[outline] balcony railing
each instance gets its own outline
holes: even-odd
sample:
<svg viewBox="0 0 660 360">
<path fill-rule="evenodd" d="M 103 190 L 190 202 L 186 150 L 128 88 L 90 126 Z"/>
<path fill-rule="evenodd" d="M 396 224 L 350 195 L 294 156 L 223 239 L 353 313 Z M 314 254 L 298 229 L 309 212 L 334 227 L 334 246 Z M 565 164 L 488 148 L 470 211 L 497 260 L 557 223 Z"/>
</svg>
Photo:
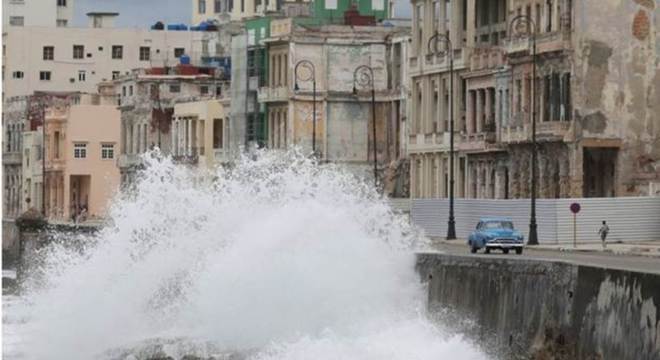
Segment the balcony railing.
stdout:
<svg viewBox="0 0 660 360">
<path fill-rule="evenodd" d="M 205 147 L 190 147 L 192 148 L 182 149 L 183 151 L 177 154 L 172 157 L 175 163 L 184 164 L 189 164 L 193 165 L 199 163 L 199 156 L 204 156 L 205 152 Z"/>
<path fill-rule="evenodd" d="M 288 101 L 289 97 L 289 92 L 288 87 L 284 86 L 280 86 L 276 87 L 262 87 L 258 89 L 258 102 L 281 102 Z"/>
<path fill-rule="evenodd" d="M 138 154 L 120 154 L 118 158 L 117 163 L 118 167 L 122 168 L 126 168 L 139 165 L 143 162 Z"/>
<path fill-rule="evenodd" d="M 4 154 L 3 152 L 2 163 L 5 165 L 18 165 L 22 163 L 22 157 L 20 152 L 5 152 Z"/>
</svg>

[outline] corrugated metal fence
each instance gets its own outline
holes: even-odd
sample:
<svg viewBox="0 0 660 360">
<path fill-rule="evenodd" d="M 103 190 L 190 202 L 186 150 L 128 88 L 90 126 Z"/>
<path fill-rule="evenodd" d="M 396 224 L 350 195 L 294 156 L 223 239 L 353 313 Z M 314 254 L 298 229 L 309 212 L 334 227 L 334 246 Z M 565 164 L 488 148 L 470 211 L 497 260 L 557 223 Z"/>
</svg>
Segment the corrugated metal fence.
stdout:
<svg viewBox="0 0 660 360">
<path fill-rule="evenodd" d="M 537 200 L 537 218 L 539 241 L 543 243 L 571 243 L 573 239 L 573 215 L 569 209 L 571 203 L 578 202 L 581 206 L 581 210 L 577 217 L 577 242 L 600 242 L 598 231 L 604 219 L 610 228 L 608 240 L 628 242 L 637 241 L 660 240 L 660 197 L 621 197 L 616 198 L 543 199 Z M 527 239 L 529 228 L 530 199 L 498 200 L 474 199 L 455 199 L 455 210 L 456 230 L 458 238 L 466 238 L 475 227 L 480 217 L 495 216 L 505 216 L 513 218 L 516 228 L 520 229 Z M 448 199 L 413 199 L 411 206 L 411 218 L 414 223 L 424 229 L 427 235 L 442 237 L 446 236 L 448 214 Z"/>
</svg>

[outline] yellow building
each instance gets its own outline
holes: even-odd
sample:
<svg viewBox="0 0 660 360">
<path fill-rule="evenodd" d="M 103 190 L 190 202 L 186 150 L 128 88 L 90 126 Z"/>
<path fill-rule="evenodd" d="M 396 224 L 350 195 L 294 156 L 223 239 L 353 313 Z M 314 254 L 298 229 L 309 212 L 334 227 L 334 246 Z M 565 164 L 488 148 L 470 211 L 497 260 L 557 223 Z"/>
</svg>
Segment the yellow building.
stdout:
<svg viewBox="0 0 660 360">
<path fill-rule="evenodd" d="M 116 157 L 120 135 L 120 114 L 112 99 L 89 94 L 81 94 L 70 102 L 54 104 L 47 109 L 45 114 L 46 122 L 45 210 L 48 221 L 94 220 L 102 218 L 106 215 L 107 206 L 119 185 L 119 170 L 116 165 Z"/>
<path fill-rule="evenodd" d="M 211 167 L 230 161 L 233 155 L 238 154 L 238 149 L 231 149 L 229 145 L 229 137 L 231 131 L 229 117 L 229 98 L 179 103 L 175 105 L 174 110 L 172 130 L 172 152 L 175 159 L 180 162 Z"/>
</svg>

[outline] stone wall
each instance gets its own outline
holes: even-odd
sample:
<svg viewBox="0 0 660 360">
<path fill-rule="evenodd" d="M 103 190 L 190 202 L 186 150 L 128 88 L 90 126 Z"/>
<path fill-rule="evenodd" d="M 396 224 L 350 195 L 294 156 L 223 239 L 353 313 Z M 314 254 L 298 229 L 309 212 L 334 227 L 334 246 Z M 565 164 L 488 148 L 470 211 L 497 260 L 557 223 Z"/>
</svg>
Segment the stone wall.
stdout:
<svg viewBox="0 0 660 360">
<path fill-rule="evenodd" d="M 608 269 L 557 262 L 487 258 L 438 254 L 419 254 L 417 266 L 421 277 L 428 285 L 429 311 L 436 312 L 449 310 L 456 316 L 474 321 L 477 326 L 469 330 L 479 344 L 495 349 L 507 358 L 543 359 L 660 360 L 660 275 Z"/>
</svg>

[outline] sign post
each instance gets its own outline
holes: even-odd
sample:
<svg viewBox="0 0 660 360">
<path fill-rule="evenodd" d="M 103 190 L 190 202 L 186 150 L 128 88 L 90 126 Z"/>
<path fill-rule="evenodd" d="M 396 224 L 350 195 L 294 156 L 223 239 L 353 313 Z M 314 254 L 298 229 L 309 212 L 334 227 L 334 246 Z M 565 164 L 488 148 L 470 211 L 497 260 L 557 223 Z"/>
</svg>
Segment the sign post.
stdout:
<svg viewBox="0 0 660 360">
<path fill-rule="evenodd" d="M 576 220 L 577 212 L 578 214 L 581 208 L 581 207 L 579 203 L 572 203 L 570 206 L 570 210 L 573 214 L 573 245 L 575 249 L 577 246 L 577 239 Z"/>
</svg>

